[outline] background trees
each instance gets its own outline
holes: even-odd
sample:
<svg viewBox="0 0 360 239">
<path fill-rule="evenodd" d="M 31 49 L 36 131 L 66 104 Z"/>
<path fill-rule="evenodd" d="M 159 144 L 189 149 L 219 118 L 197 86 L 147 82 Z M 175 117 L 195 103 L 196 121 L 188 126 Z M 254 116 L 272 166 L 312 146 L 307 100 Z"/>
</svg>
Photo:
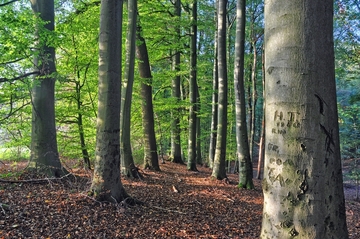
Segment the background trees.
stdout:
<svg viewBox="0 0 360 239">
<path fill-rule="evenodd" d="M 56 123 L 58 150 L 61 159 L 78 159 L 81 163 L 88 158 L 94 163 L 97 108 L 98 27 L 100 14 L 98 1 L 83 0 L 81 1 L 55 1 L 55 30 L 46 36 L 56 50 L 56 62 L 57 66 L 55 88 Z M 142 35 L 147 42 L 150 66 L 153 79 L 151 84 L 154 115 L 154 129 L 158 154 L 166 157 L 171 151 L 176 152 L 176 158 L 188 161 L 189 117 L 190 50 L 191 8 L 192 1 L 182 0 L 180 13 L 179 2 L 140 2 L 138 10 L 142 18 Z M 34 46 L 35 40 L 34 27 L 36 22 L 30 4 L 26 1 L 20 0 L 1 6 L 0 37 L 0 88 L 1 157 L 29 157 L 31 136 L 31 102 L 30 98 L 31 78 L 35 73 L 33 69 L 33 60 L 36 53 Z M 350 132 L 357 132 L 358 116 L 356 108 L 359 92 L 357 86 L 359 36 L 353 27 L 359 22 L 357 1 L 347 0 L 334 2 L 335 19 L 336 73 L 340 115 L 341 149 L 344 156 L 354 157 L 358 154 L 355 134 L 350 137 Z M 198 4 L 197 39 L 197 65 L 196 69 L 200 101 L 197 105 L 197 116 L 200 120 L 201 136 L 195 139 L 202 144 L 196 148 L 201 149 L 203 162 L 211 166 L 210 134 L 215 132 L 211 127 L 212 108 L 217 109 L 217 100 L 212 103 L 212 94 L 216 100 L 218 89 L 213 87 L 213 67 L 216 62 L 214 43 L 214 36 L 216 31 L 215 2 L 199 0 Z M 256 121 L 248 127 L 249 144 L 254 144 L 252 158 L 254 163 L 257 155 L 262 113 L 262 82 L 263 74 L 261 69 L 263 38 L 263 1 L 249 1 L 246 8 L 246 35 L 244 43 L 244 70 L 247 122 Z M 135 164 L 142 164 L 144 156 L 144 142 L 141 115 L 141 96 L 139 75 L 135 63 L 133 94 L 130 123 L 130 142 Z M 233 85 L 229 84 L 228 94 L 229 98 L 226 149 L 225 157 L 227 162 L 236 161 L 235 120 L 235 102 Z M 232 74 L 234 67 L 232 62 L 235 51 L 234 2 L 230 2 L 227 14 L 227 51 L 228 59 L 227 74 Z M 172 141 L 176 143 L 176 150 L 171 150 Z M 250 136 L 251 129 L 256 129 L 253 133 L 254 138 Z M 126 27 L 121 33 L 125 36 Z M 179 137 L 173 140 L 171 135 Z M 128 10 L 124 9 L 125 18 Z M 171 85 L 176 81 L 175 88 Z M 171 92 L 176 88 L 176 93 Z"/>
</svg>

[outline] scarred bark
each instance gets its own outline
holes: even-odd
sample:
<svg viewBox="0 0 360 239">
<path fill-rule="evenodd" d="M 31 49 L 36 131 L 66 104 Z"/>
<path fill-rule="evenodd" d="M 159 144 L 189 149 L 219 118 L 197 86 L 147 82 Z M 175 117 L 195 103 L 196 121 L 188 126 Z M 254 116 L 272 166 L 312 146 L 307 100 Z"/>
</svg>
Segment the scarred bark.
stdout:
<svg viewBox="0 0 360 239">
<path fill-rule="evenodd" d="M 320 1 L 308 0 L 301 1 L 295 0 L 281 0 L 277 1 L 267 0 L 265 4 L 265 46 L 266 98 L 265 119 L 266 129 L 264 177 L 263 181 L 264 203 L 261 238 L 314 238 L 318 239 L 329 238 L 348 238 L 345 210 L 340 152 L 334 67 L 333 24 L 333 1 L 329 0 Z"/>
</svg>

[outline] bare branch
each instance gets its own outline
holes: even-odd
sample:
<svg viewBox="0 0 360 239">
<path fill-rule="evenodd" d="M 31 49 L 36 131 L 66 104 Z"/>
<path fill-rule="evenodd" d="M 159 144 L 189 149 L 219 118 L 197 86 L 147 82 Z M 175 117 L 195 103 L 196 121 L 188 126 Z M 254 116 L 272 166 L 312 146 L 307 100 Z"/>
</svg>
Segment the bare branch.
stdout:
<svg viewBox="0 0 360 239">
<path fill-rule="evenodd" d="M 0 8 L 1 7 L 8 5 L 17 1 L 20 1 L 18 0 L 11 0 L 11 1 L 4 3 L 0 4 Z"/>
<path fill-rule="evenodd" d="M 40 72 L 38 71 L 34 71 L 32 72 L 26 73 L 23 75 L 12 78 L 11 79 L 7 78 L 0 78 L 0 83 L 5 82 L 11 82 L 25 78 L 32 75 L 40 74 Z"/>
</svg>

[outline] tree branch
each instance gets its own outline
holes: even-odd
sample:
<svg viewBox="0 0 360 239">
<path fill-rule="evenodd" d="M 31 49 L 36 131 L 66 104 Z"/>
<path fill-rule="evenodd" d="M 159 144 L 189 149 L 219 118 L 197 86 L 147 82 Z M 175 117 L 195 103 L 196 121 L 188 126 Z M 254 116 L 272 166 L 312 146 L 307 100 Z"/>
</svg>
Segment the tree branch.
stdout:
<svg viewBox="0 0 360 239">
<path fill-rule="evenodd" d="M 18 0 L 11 0 L 11 1 L 4 3 L 0 4 L 0 8 L 1 7 L 8 5 L 17 1 L 20 1 Z"/>
<path fill-rule="evenodd" d="M 26 73 L 23 75 L 12 78 L 11 79 L 7 78 L 0 78 L 0 83 L 5 82 L 11 82 L 25 78 L 32 75 L 40 74 L 40 72 L 38 71 L 34 71 L 32 72 Z"/>
</svg>

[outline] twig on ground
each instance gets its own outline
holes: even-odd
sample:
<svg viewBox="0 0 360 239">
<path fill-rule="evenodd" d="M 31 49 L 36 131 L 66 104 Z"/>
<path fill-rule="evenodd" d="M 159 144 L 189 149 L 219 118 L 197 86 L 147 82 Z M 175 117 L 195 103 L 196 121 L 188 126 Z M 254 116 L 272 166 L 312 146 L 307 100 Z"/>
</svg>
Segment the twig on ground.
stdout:
<svg viewBox="0 0 360 239">
<path fill-rule="evenodd" d="M 50 183 L 50 181 L 60 181 L 65 178 L 73 174 L 69 173 L 61 177 L 57 178 L 46 178 L 38 179 L 20 180 L 12 180 L 0 179 L 0 182 L 5 183 L 32 183 L 37 184 L 46 183 L 46 182 Z"/>
<path fill-rule="evenodd" d="M 149 206 L 156 209 L 167 211 L 169 212 L 173 212 L 181 214 L 188 214 L 180 211 L 168 209 L 160 207 L 154 206 Z"/>
</svg>

